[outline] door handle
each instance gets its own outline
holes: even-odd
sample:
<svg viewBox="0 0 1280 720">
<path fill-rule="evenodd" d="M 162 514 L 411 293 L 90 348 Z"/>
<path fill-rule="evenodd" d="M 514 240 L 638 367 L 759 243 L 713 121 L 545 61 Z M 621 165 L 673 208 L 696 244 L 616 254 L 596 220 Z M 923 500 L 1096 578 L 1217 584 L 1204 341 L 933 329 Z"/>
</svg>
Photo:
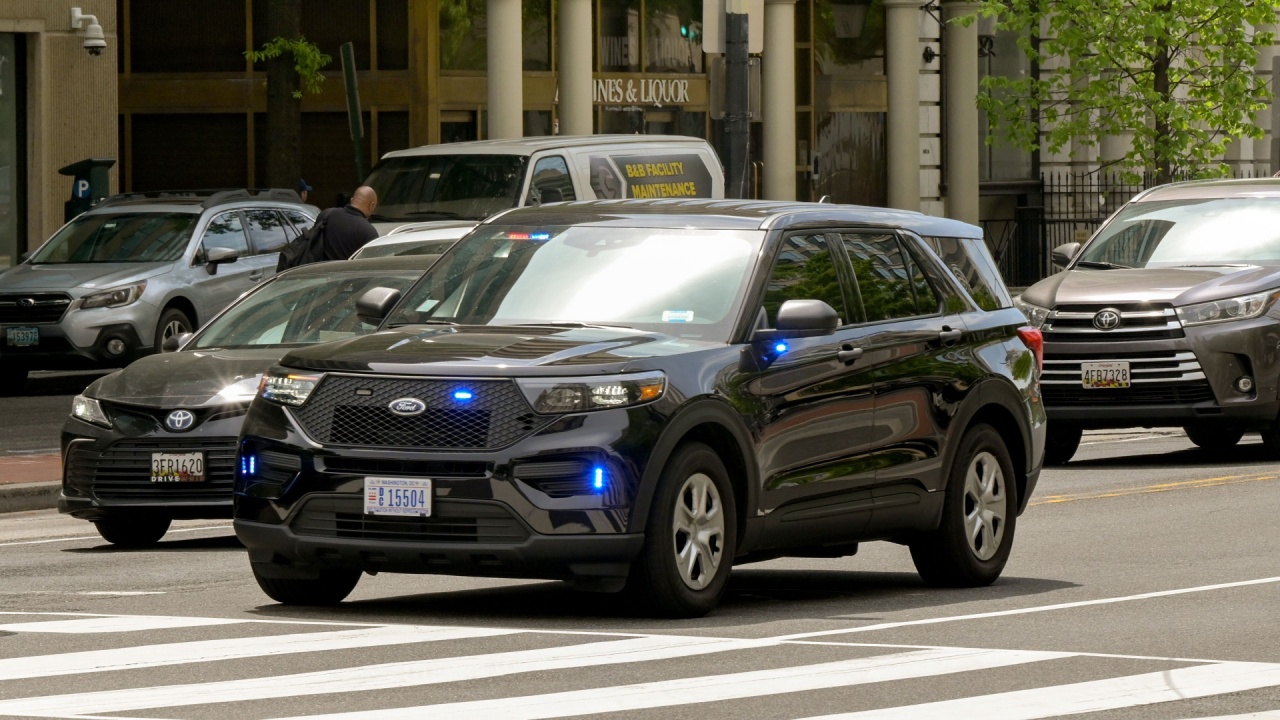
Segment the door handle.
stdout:
<svg viewBox="0 0 1280 720">
<path fill-rule="evenodd" d="M 837 353 L 837 359 L 844 364 L 849 365 L 853 363 L 861 357 L 863 353 L 862 348 L 856 348 L 851 345 L 845 344 L 841 348 Z"/>
<path fill-rule="evenodd" d="M 255 282 L 259 281 L 263 278 L 264 274 L 264 270 L 256 270 L 251 272 L 249 276 L 250 280 Z"/>
<path fill-rule="evenodd" d="M 963 335 L 963 331 L 958 329 L 953 329 L 948 326 L 944 326 L 943 329 L 938 336 L 941 342 L 945 346 L 949 346 L 955 344 Z"/>
</svg>

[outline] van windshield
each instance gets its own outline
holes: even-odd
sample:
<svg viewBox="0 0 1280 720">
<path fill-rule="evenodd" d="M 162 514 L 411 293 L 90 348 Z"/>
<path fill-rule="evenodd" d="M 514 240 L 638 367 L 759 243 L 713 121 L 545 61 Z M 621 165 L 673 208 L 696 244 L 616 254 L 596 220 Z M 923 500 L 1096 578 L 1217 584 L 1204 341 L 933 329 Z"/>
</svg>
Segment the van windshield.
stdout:
<svg viewBox="0 0 1280 720">
<path fill-rule="evenodd" d="M 527 157 L 512 155 L 471 154 L 467 155 L 428 155 L 392 157 L 378 164 L 364 183 L 376 191 L 378 198 L 377 213 L 369 218 L 375 222 L 428 220 L 440 218 L 481 219 L 519 204 L 520 191 Z"/>
<path fill-rule="evenodd" d="M 33 264 L 154 262 L 172 262 L 181 258 L 200 216 L 194 213 L 139 212 L 83 215 L 71 221 L 34 253 L 29 262 Z"/>
</svg>

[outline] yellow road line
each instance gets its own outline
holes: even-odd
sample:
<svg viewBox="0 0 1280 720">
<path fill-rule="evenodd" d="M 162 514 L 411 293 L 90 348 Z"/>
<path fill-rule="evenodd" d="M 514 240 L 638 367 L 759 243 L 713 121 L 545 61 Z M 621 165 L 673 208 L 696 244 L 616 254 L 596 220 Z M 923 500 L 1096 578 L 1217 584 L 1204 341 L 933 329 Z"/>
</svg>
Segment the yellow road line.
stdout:
<svg viewBox="0 0 1280 720">
<path fill-rule="evenodd" d="M 1278 479 L 1278 475 L 1234 475 L 1157 484 L 1096 493 L 1067 494 L 1046 496 L 1030 503 L 1030 506 L 1071 502 L 1082 500 L 1102 499 L 1163 492 L 1175 490 L 1192 489 Z"/>
</svg>

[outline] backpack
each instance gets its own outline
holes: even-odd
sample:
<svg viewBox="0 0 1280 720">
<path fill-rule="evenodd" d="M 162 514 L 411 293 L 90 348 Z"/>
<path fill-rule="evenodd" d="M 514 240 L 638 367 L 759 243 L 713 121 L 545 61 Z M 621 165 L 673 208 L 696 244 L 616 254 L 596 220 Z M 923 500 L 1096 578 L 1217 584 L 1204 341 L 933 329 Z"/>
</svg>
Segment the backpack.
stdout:
<svg viewBox="0 0 1280 720">
<path fill-rule="evenodd" d="M 319 215 L 315 224 L 300 236 L 287 244 L 281 249 L 276 269 L 277 273 L 293 268 L 323 260 L 324 230 L 331 210 L 326 210 Z"/>
</svg>

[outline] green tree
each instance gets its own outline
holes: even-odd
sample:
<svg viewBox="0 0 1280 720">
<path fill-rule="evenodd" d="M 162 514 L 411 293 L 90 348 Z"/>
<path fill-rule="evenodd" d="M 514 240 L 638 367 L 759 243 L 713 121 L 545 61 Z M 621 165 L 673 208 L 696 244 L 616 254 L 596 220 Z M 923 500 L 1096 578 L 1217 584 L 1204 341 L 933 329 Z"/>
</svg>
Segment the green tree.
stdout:
<svg viewBox="0 0 1280 720">
<path fill-rule="evenodd" d="M 984 0 L 978 14 L 997 17 L 1001 28 L 1022 33 L 1021 50 L 1041 67 L 1040 77 L 985 77 L 978 105 L 988 113 L 992 139 L 999 136 L 1028 151 L 1042 145 L 1057 153 L 1071 141 L 1073 151 L 1096 144 L 1102 136 L 1132 133 L 1132 150 L 1117 164 L 1132 179 L 1149 169 L 1160 183 L 1182 176 L 1214 176 L 1226 173 L 1219 159 L 1229 141 L 1263 136 L 1253 119 L 1271 97 L 1267 84 L 1255 71 L 1260 49 L 1271 44 L 1280 0 Z M 1041 29 L 1038 44 L 1030 38 Z"/>
</svg>

